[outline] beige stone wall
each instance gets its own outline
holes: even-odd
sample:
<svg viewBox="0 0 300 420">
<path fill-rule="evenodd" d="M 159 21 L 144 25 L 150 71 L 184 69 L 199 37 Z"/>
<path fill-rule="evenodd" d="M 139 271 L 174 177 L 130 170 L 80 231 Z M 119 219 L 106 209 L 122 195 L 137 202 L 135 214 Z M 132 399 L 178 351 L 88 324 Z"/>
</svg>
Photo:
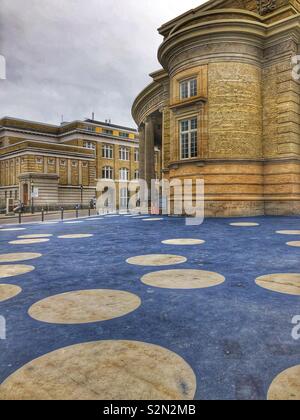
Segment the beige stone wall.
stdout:
<svg viewBox="0 0 300 420">
<path fill-rule="evenodd" d="M 261 85 L 261 69 L 256 66 L 244 63 L 234 62 L 221 62 L 219 63 L 210 63 L 208 75 L 209 79 L 208 88 L 209 110 L 208 114 L 209 128 L 209 158 L 235 158 L 239 159 L 258 158 L 262 158 L 262 118 Z"/>
</svg>

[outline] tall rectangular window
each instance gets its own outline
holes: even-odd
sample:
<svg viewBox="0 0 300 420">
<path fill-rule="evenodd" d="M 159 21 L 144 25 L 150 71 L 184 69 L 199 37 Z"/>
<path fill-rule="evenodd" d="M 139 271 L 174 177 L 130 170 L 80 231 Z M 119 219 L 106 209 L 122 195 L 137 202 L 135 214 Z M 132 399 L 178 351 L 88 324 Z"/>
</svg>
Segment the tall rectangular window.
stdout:
<svg viewBox="0 0 300 420">
<path fill-rule="evenodd" d="M 187 159 L 194 158 L 198 156 L 198 125 L 197 118 L 193 118 L 188 120 L 184 120 L 180 122 L 180 137 L 181 159 Z"/>
<path fill-rule="evenodd" d="M 106 159 L 113 159 L 113 146 L 109 145 L 103 145 L 102 150 L 102 157 Z"/>
<path fill-rule="evenodd" d="M 129 170 L 127 168 L 124 168 L 120 169 L 120 180 L 123 181 L 128 181 L 129 179 Z"/>
<path fill-rule="evenodd" d="M 113 178 L 113 168 L 111 167 L 106 167 L 108 166 L 104 167 L 103 166 L 102 173 L 102 178 L 105 179 L 112 180 Z"/>
<path fill-rule="evenodd" d="M 136 148 L 134 152 L 134 154 L 135 162 L 139 162 L 139 149 Z"/>
<path fill-rule="evenodd" d="M 120 154 L 119 156 L 120 160 L 127 161 L 129 161 L 129 149 L 125 147 L 120 147 L 119 154 Z"/>
<path fill-rule="evenodd" d="M 197 79 L 195 78 L 187 80 L 181 82 L 180 85 L 180 99 L 186 99 L 197 96 L 198 92 Z"/>
<path fill-rule="evenodd" d="M 129 196 L 129 192 L 127 188 L 121 188 L 120 191 L 120 208 L 122 209 L 126 209 L 128 208 Z"/>
</svg>

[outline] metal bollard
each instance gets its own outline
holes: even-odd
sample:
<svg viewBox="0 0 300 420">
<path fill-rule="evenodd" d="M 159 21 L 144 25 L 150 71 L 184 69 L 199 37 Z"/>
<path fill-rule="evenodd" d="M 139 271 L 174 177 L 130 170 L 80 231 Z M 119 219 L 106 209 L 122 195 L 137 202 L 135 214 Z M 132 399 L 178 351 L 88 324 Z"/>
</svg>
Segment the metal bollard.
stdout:
<svg viewBox="0 0 300 420">
<path fill-rule="evenodd" d="M 61 208 L 61 219 L 63 222 L 64 218 L 64 208 Z"/>
<path fill-rule="evenodd" d="M 20 210 L 19 212 L 19 216 L 18 214 L 19 218 L 19 224 L 23 223 L 22 222 L 22 214 Z"/>
<path fill-rule="evenodd" d="M 79 216 L 79 211 L 77 206 L 76 208 L 76 218 L 80 217 Z"/>
<path fill-rule="evenodd" d="M 42 221 L 43 223 L 45 219 L 44 215 L 44 211 L 43 207 L 41 211 L 42 217 Z"/>
<path fill-rule="evenodd" d="M 89 207 L 88 214 L 90 218 L 91 215 L 91 209 Z"/>
</svg>

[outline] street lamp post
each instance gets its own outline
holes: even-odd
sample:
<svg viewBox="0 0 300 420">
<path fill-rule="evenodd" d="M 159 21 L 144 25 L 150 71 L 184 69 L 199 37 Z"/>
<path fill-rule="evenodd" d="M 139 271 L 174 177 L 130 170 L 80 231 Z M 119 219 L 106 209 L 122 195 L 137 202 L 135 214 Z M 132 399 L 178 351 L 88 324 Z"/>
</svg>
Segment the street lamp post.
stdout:
<svg viewBox="0 0 300 420">
<path fill-rule="evenodd" d="M 81 210 L 83 207 L 83 185 L 80 186 L 81 196 Z"/>
<path fill-rule="evenodd" d="M 34 184 L 32 178 L 31 179 L 31 213 L 34 214 Z"/>
</svg>

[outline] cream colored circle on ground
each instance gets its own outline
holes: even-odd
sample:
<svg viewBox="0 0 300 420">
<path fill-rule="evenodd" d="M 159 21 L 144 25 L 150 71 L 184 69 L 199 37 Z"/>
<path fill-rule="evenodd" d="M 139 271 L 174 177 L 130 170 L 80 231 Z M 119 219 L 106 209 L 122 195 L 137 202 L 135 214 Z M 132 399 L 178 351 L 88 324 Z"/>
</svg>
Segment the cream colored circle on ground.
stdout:
<svg viewBox="0 0 300 420">
<path fill-rule="evenodd" d="M 300 241 L 291 241 L 293 242 L 288 242 L 287 245 L 293 247 L 300 247 Z"/>
<path fill-rule="evenodd" d="M 36 268 L 35 267 L 27 265 L 0 265 L 0 278 L 5 278 L 12 277 L 28 273 L 34 270 Z"/>
<path fill-rule="evenodd" d="M 162 221 L 165 219 L 161 218 L 144 218 L 143 221 L 148 222 L 153 222 Z"/>
<path fill-rule="evenodd" d="M 165 254 L 149 254 L 151 255 L 146 255 L 138 256 L 127 259 L 127 263 L 132 265 L 145 266 L 165 266 L 178 264 L 185 263 L 188 259 L 182 256 L 181 256 Z"/>
<path fill-rule="evenodd" d="M 277 231 L 276 233 L 284 235 L 300 235 L 300 230 L 285 230 L 281 231 Z"/>
<path fill-rule="evenodd" d="M 262 276 L 256 279 L 256 284 L 259 286 L 268 290 L 285 294 L 294 295 L 300 296 L 300 273 L 284 273 L 282 274 L 274 274 Z"/>
<path fill-rule="evenodd" d="M 268 400 L 275 400 L 286 401 L 291 400 L 300 401 L 300 365 L 299 365 L 286 370 L 277 376 L 271 385 L 268 392 Z"/>
<path fill-rule="evenodd" d="M 92 234 L 71 234 L 67 235 L 63 235 L 57 237 L 60 239 L 78 239 L 89 238 L 95 236 Z"/>
<path fill-rule="evenodd" d="M 99 290 L 85 290 L 65 293 L 47 298 L 34 304 L 29 310 L 29 315 L 36 320 L 49 323 L 60 324 L 81 324 L 97 322 L 109 320 L 126 315 L 134 311 L 141 305 L 141 301 L 139 297 L 129 292 L 114 290 Z"/>
<path fill-rule="evenodd" d="M 252 227 L 259 226 L 259 223 L 249 222 L 238 222 L 234 223 L 230 223 L 231 226 L 238 227 Z"/>
<path fill-rule="evenodd" d="M 194 239 L 172 239 L 170 240 L 166 240 L 162 241 L 163 244 L 168 245 L 188 245 L 186 246 L 193 245 L 200 245 L 205 243 L 205 241 L 204 240 Z"/>
<path fill-rule="evenodd" d="M 141 281 L 145 284 L 151 286 L 159 288 L 174 289 L 198 289 L 207 288 L 219 285 L 225 282 L 225 277 L 217 273 L 199 270 L 190 270 L 169 270 L 150 273 L 142 277 Z"/>
<path fill-rule="evenodd" d="M 42 243 L 49 242 L 49 239 L 22 239 L 18 240 L 10 241 L 9 244 L 16 245 L 24 245 L 37 244 Z"/>
<path fill-rule="evenodd" d="M 22 235 L 17 237 L 20 239 L 36 239 L 45 238 L 49 238 L 53 236 L 52 234 L 29 234 L 27 235 Z"/>
<path fill-rule="evenodd" d="M 6 263 L 22 261 L 30 260 L 38 258 L 42 256 L 42 254 L 36 253 L 12 253 L 8 254 L 0 254 L 0 263 Z"/>
<path fill-rule="evenodd" d="M 6 229 L 1 229 L 1 231 L 22 231 L 27 229 L 25 228 L 4 228 Z"/>
<path fill-rule="evenodd" d="M 3 302 L 12 298 L 16 296 L 20 293 L 22 292 L 22 290 L 19 286 L 6 284 L 0 284 L 0 302 Z"/>
<path fill-rule="evenodd" d="M 116 340 L 85 343 L 60 349 L 34 360 L 17 371 L 5 380 L 0 387 L 0 400 L 104 400 L 108 401 L 121 400 L 157 400 L 193 400 L 196 390 L 196 378 L 192 369 L 183 358 L 171 351 L 156 345 L 141 342 Z"/>
</svg>

